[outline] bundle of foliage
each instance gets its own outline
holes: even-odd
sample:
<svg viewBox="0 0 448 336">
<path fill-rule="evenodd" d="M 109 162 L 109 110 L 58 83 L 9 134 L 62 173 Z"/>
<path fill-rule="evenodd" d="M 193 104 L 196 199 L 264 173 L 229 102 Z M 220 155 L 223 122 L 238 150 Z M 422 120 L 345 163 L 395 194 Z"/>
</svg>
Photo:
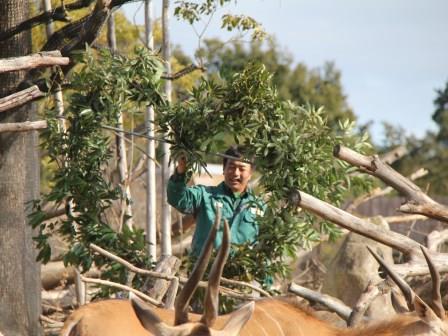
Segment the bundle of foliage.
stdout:
<svg viewBox="0 0 448 336">
<path fill-rule="evenodd" d="M 122 198 L 124 194 L 122 190 L 108 182 L 103 173 L 104 165 L 111 156 L 110 137 L 104 130 L 103 125 L 116 126 L 119 114 L 125 110 L 129 113 L 138 113 L 142 105 L 150 104 L 160 106 L 166 103 L 159 91 L 160 79 L 164 68 L 159 58 L 149 53 L 144 49 L 137 49 L 135 58 L 127 58 L 111 55 L 107 50 L 96 56 L 89 52 L 81 63 L 85 66 L 72 77 L 72 86 L 74 90 L 70 96 L 65 113 L 66 130 L 61 129 L 55 110 L 51 109 L 47 111 L 48 128 L 43 134 L 42 146 L 48 154 L 51 160 L 57 163 L 58 168 L 53 177 L 51 190 L 33 205 L 35 210 L 31 215 L 31 225 L 40 232 L 35 238 L 40 252 L 37 258 L 45 263 L 52 256 L 48 238 L 56 232 L 69 243 L 69 250 L 64 256 L 64 263 L 82 266 L 83 271 L 89 269 L 93 261 L 100 267 L 109 261 L 100 256 L 93 256 L 89 250 L 89 244 L 94 243 L 142 267 L 149 267 L 151 262 L 145 252 L 145 244 L 143 231 L 138 229 L 130 230 L 125 224 L 120 232 L 113 230 L 106 221 L 105 213 L 115 199 Z M 49 222 L 45 220 L 46 214 L 41 207 L 41 202 L 51 202 L 57 205 L 66 205 L 66 216 Z M 127 274 L 123 266 L 114 262 L 102 276 L 108 279 L 125 283 Z M 137 284 L 142 279 L 135 277 Z"/>
<path fill-rule="evenodd" d="M 323 109 L 299 107 L 290 102 L 280 99 L 272 83 L 272 76 L 262 64 L 250 64 L 242 72 L 234 74 L 228 81 L 220 84 L 212 80 L 203 80 L 193 91 L 190 99 L 172 106 L 160 113 L 158 122 L 173 144 L 171 149 L 173 157 L 185 155 L 192 171 L 203 165 L 206 153 L 214 152 L 223 139 L 223 134 L 230 133 L 236 143 L 243 144 L 255 155 L 257 168 L 261 174 L 260 185 L 261 193 L 266 196 L 267 208 L 263 216 L 259 218 L 260 234 L 256 242 L 233 247 L 230 260 L 225 267 L 224 276 L 238 278 L 247 281 L 254 279 L 267 285 L 274 276 L 286 276 L 288 269 L 284 258 L 293 256 L 298 247 L 320 239 L 321 233 L 334 238 L 339 232 L 334 225 L 298 211 L 296 200 L 298 189 L 338 206 L 346 190 L 352 185 L 367 189 L 368 182 L 355 177 L 353 182 L 350 173 L 355 169 L 332 157 L 334 145 L 341 143 L 362 152 L 369 147 L 366 136 L 359 137 L 352 133 L 353 124 L 349 122 L 340 123 L 338 133 L 328 126 L 323 115 Z"/>
</svg>

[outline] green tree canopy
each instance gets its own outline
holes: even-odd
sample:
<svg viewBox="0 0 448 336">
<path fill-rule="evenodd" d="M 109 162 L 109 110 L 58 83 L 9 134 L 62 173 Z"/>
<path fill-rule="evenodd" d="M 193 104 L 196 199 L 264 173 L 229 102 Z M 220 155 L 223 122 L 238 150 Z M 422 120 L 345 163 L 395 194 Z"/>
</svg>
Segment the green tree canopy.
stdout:
<svg viewBox="0 0 448 336">
<path fill-rule="evenodd" d="M 438 131 L 434 132 L 428 132 L 423 138 L 419 139 L 413 136 L 407 136 L 405 130 L 402 128 L 385 123 L 385 130 L 386 140 L 384 141 L 382 151 L 386 151 L 398 145 L 403 144 L 407 146 L 409 154 L 400 160 L 394 163 L 394 167 L 404 175 L 408 175 L 420 168 L 426 168 L 429 172 L 427 176 L 416 181 L 417 184 L 432 195 L 446 195 L 448 191 L 448 81 L 443 89 L 436 90 L 436 97 L 434 101 L 435 109 L 434 113 L 432 117 L 439 127 Z"/>
<path fill-rule="evenodd" d="M 205 40 L 204 45 L 197 53 L 198 57 L 203 58 L 208 65 L 212 76 L 228 79 L 238 72 L 242 71 L 248 62 L 258 62 L 264 64 L 269 72 L 273 74 L 272 82 L 277 87 L 279 98 L 290 100 L 300 106 L 313 106 L 317 108 L 323 106 L 328 123 L 333 128 L 337 127 L 338 122 L 348 119 L 352 121 L 356 120 L 355 114 L 349 106 L 341 84 L 341 74 L 332 62 L 326 63 L 320 68 L 310 69 L 303 63 L 294 64 L 292 57 L 288 52 L 279 47 L 275 39 L 271 38 L 264 42 L 258 41 L 252 41 L 247 47 L 243 42 L 235 41 L 226 43 L 216 39 Z"/>
</svg>

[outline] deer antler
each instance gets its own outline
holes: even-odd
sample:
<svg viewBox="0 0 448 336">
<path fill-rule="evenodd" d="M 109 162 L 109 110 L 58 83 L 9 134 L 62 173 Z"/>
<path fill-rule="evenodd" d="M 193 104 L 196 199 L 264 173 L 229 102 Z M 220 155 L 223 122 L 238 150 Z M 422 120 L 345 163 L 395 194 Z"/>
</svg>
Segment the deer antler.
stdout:
<svg viewBox="0 0 448 336">
<path fill-rule="evenodd" d="M 421 249 L 426 260 L 430 271 L 432 282 L 432 301 L 431 306 L 433 310 L 440 319 L 445 319 L 445 311 L 442 304 L 440 289 L 441 282 L 440 281 L 440 275 L 433 262 L 431 258 L 424 247 L 421 245 Z"/>
<path fill-rule="evenodd" d="M 411 287 L 399 276 L 394 272 L 390 266 L 386 264 L 382 258 L 372 249 L 368 246 L 366 246 L 369 251 L 372 255 L 388 274 L 402 291 L 405 297 L 409 310 L 412 311 L 414 310 L 414 300 L 415 294 Z"/>
<path fill-rule="evenodd" d="M 219 285 L 223 270 L 225 264 L 229 253 L 230 247 L 229 226 L 227 220 L 224 220 L 224 225 L 223 238 L 221 246 L 213 264 L 210 272 L 206 294 L 204 301 L 204 313 L 201 319 L 201 322 L 210 327 L 212 326 L 218 315 L 219 293 Z"/>
<path fill-rule="evenodd" d="M 222 205 L 218 203 L 215 204 L 216 212 L 215 222 L 204 245 L 200 255 L 188 280 L 185 284 L 175 303 L 175 317 L 174 324 L 179 325 L 188 322 L 188 305 L 197 287 L 205 272 L 212 252 L 213 245 L 217 230 L 221 221 L 221 209 Z"/>
</svg>

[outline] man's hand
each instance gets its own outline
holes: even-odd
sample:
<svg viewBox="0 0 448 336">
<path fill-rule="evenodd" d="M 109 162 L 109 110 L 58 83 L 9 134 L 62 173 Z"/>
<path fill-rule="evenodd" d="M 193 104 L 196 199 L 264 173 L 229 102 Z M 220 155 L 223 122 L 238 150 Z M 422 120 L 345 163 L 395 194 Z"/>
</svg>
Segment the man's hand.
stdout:
<svg viewBox="0 0 448 336">
<path fill-rule="evenodd" d="M 181 156 L 178 160 L 177 163 L 176 172 L 179 174 L 184 174 L 186 172 L 187 166 L 187 162 L 185 156 Z"/>
</svg>

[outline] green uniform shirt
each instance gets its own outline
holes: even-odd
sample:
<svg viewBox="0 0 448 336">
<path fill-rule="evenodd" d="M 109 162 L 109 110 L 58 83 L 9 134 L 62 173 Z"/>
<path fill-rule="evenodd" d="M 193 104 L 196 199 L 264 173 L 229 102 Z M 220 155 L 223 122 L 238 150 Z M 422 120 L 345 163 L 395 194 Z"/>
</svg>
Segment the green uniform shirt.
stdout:
<svg viewBox="0 0 448 336">
<path fill-rule="evenodd" d="M 250 190 L 240 195 L 233 193 L 224 182 L 216 186 L 207 186 L 199 185 L 188 188 L 185 174 L 179 174 L 175 173 L 169 180 L 167 188 L 167 193 L 168 203 L 179 211 L 185 214 L 195 214 L 196 218 L 196 227 L 192 242 L 192 254 L 198 256 L 207 238 L 215 219 L 215 203 L 218 202 L 222 204 L 222 220 L 214 242 L 215 248 L 221 246 L 222 238 L 223 220 L 226 218 L 230 226 L 231 234 L 231 243 L 238 244 L 255 241 L 258 234 L 258 225 L 256 222 L 256 217 L 260 212 L 264 206 L 260 199 L 256 198 Z"/>
</svg>

